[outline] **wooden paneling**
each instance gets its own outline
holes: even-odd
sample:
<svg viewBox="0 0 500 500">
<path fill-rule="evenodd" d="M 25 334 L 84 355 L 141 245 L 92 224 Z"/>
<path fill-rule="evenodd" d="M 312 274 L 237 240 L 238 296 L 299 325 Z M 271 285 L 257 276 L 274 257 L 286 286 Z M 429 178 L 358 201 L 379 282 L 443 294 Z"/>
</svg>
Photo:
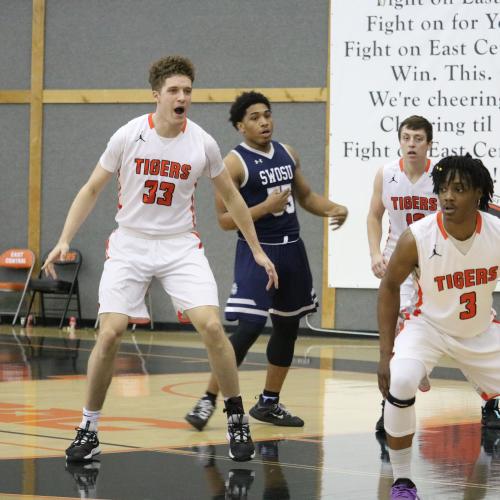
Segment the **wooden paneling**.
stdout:
<svg viewBox="0 0 500 500">
<path fill-rule="evenodd" d="M 30 139 L 29 146 L 30 150 L 29 163 L 29 193 L 28 226 L 28 247 L 34 251 L 36 255 L 40 255 L 41 187 L 42 132 L 43 128 L 43 103 L 42 99 L 44 67 L 44 36 L 45 14 L 45 0 L 33 0 L 32 39 L 31 78 L 30 121 Z"/>
<path fill-rule="evenodd" d="M 151 90 L 147 89 L 73 89 L 69 90 L 45 89 L 43 93 L 43 102 L 52 104 L 59 103 L 77 104 L 94 103 L 149 103 L 153 102 Z M 263 92 L 272 102 L 325 102 L 326 96 L 326 88 L 263 88 L 254 90 Z M 230 103 L 243 91 L 252 89 L 235 88 L 231 89 L 194 89 L 193 90 L 193 103 Z"/>
<path fill-rule="evenodd" d="M 17 104 L 30 103 L 31 99 L 31 94 L 29 90 L 0 90 L 0 104 Z"/>
</svg>

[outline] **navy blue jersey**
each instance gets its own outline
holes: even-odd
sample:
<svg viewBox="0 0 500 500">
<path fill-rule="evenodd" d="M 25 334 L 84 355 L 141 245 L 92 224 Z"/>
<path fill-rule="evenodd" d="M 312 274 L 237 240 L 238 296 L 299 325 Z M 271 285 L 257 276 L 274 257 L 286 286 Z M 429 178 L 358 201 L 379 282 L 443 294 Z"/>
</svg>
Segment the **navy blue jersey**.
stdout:
<svg viewBox="0 0 500 500">
<path fill-rule="evenodd" d="M 256 150 L 243 143 L 235 147 L 232 151 L 241 159 L 245 172 L 244 179 L 239 190 L 246 203 L 250 208 L 264 201 L 272 191 L 278 190 L 292 189 L 296 166 L 294 160 L 282 144 L 272 140 L 270 152 L 266 153 Z M 254 222 L 259 241 L 272 241 L 276 238 L 281 239 L 285 236 L 297 237 L 300 229 L 296 212 L 295 201 L 291 193 L 284 211 L 267 215 Z M 242 239 L 242 234 L 238 233 Z"/>
</svg>

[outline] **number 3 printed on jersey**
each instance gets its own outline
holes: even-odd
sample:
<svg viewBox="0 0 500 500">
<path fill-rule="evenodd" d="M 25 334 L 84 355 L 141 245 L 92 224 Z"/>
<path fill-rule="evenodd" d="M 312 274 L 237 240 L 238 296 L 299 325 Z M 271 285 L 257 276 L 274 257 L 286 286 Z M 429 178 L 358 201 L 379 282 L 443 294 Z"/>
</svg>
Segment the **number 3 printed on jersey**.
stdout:
<svg viewBox="0 0 500 500">
<path fill-rule="evenodd" d="M 465 310 L 459 313 L 459 319 L 464 320 L 470 319 L 476 316 L 477 311 L 476 298 L 476 292 L 470 292 L 460 295 L 460 304 L 465 304 Z"/>
<path fill-rule="evenodd" d="M 150 179 L 145 181 L 144 187 L 149 191 L 143 194 L 143 203 L 148 204 L 153 204 L 155 203 L 160 205 L 169 206 L 172 204 L 172 198 L 175 188 L 175 184 L 166 182 L 159 182 L 159 181 Z"/>
<path fill-rule="evenodd" d="M 292 194 L 290 194 L 287 200 L 287 204 L 284 211 L 277 212 L 271 214 L 277 217 L 283 215 L 285 211 L 290 214 L 294 213 L 295 209 L 294 200 Z M 268 197 L 270 195 L 278 189 L 280 192 L 288 190 L 291 192 L 291 184 L 284 184 L 279 186 L 275 186 L 271 188 L 267 188 Z"/>
</svg>

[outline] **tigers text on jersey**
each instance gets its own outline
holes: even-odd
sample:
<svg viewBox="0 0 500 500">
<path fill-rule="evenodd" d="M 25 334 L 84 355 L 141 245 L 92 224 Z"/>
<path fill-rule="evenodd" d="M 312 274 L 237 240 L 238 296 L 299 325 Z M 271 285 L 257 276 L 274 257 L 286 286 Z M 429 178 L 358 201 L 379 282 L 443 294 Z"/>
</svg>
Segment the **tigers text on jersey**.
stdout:
<svg viewBox="0 0 500 500">
<path fill-rule="evenodd" d="M 382 202 L 388 214 L 390 227 L 384 255 L 390 258 L 400 236 L 409 225 L 427 215 L 435 212 L 438 208 L 438 198 L 433 192 L 433 184 L 431 176 L 431 160 L 428 160 L 425 171 L 415 183 L 411 182 L 404 171 L 402 158 L 383 166 L 383 177 Z"/>
<path fill-rule="evenodd" d="M 245 176 L 239 190 L 247 205 L 251 207 L 263 202 L 271 193 L 277 189 L 281 191 L 292 188 L 296 165 L 292 156 L 280 142 L 271 141 L 269 153 L 263 152 L 252 148 L 243 142 L 231 151 L 238 156 L 244 168 Z M 298 236 L 300 229 L 295 207 L 295 202 L 291 192 L 285 210 L 278 213 L 268 214 L 254 222 L 259 241 L 291 235 Z"/>
<path fill-rule="evenodd" d="M 431 215 L 411 225 L 410 229 L 415 239 L 417 245 L 420 275 L 418 279 L 419 297 L 414 314 L 421 317 L 439 330 L 451 336 L 464 338 L 473 337 L 486 330 L 491 322 L 494 314 L 492 310 L 493 293 L 498 279 L 498 268 L 500 264 L 500 220 L 492 215 L 477 211 L 476 233 L 472 245 L 465 255 L 460 252 L 448 236 L 444 228 L 442 211 Z"/>
<path fill-rule="evenodd" d="M 197 181 L 202 174 L 212 178 L 218 176 L 224 168 L 219 148 L 214 139 L 197 124 L 187 119 L 182 132 L 174 138 L 165 138 L 158 135 L 154 127 L 153 114 L 148 114 L 135 118 L 120 128 L 111 138 L 99 161 L 101 166 L 106 170 L 117 173 L 119 194 L 118 211 L 115 219 L 119 226 L 155 236 L 176 234 L 192 230 L 196 224 L 194 205 L 194 193 Z"/>
</svg>

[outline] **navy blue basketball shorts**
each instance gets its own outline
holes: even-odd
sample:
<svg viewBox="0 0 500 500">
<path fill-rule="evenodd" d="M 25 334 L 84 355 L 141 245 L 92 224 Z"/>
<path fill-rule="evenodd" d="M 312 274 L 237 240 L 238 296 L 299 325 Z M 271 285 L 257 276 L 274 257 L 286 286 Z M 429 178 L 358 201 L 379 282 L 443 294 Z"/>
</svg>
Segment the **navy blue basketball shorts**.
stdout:
<svg viewBox="0 0 500 500">
<path fill-rule="evenodd" d="M 298 318 L 316 311 L 319 305 L 312 283 L 312 278 L 305 247 L 300 238 L 292 242 L 283 244 L 270 244 L 262 243 L 262 247 L 275 266 L 278 274 L 279 282 L 279 288 L 266 290 L 268 276 L 264 269 L 255 262 L 251 251 L 246 241 L 239 238 L 237 243 L 233 283 L 230 296 L 225 306 L 225 318 L 229 321 L 242 320 L 258 322 L 263 322 L 271 315 L 286 318 Z"/>
</svg>

